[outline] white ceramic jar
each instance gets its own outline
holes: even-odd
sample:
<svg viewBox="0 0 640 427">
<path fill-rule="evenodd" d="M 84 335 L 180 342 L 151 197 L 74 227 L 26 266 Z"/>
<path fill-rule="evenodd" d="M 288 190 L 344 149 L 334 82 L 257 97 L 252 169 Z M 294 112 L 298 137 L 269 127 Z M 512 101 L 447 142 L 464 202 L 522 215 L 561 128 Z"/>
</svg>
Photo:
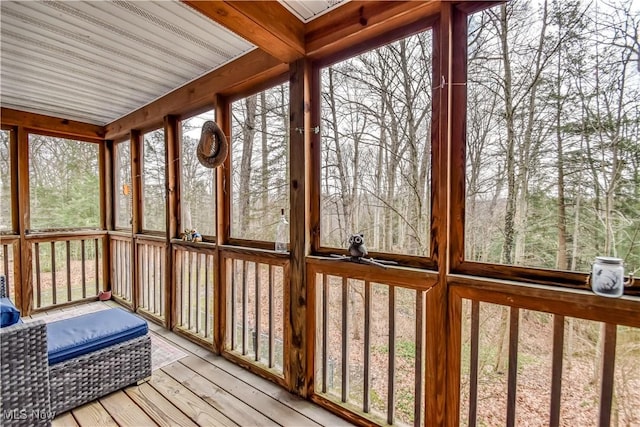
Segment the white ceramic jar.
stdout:
<svg viewBox="0 0 640 427">
<path fill-rule="evenodd" d="M 595 261 L 592 268 L 591 281 L 592 291 L 599 295 L 609 297 L 618 297 L 622 296 L 624 289 L 624 273 L 623 260 L 619 258 L 609 257 L 596 257 Z"/>
</svg>

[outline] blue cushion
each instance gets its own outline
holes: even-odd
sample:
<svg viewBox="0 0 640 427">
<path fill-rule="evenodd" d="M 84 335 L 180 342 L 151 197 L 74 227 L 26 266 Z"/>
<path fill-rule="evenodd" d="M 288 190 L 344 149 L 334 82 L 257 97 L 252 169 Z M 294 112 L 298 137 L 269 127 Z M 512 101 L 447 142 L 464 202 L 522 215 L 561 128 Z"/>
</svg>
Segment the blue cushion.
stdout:
<svg viewBox="0 0 640 427">
<path fill-rule="evenodd" d="M 11 301 L 9 298 L 2 297 L 4 298 L 0 298 L 0 327 L 9 326 L 18 323 L 20 320 L 20 312 Z"/>
<path fill-rule="evenodd" d="M 138 337 L 145 335 L 149 329 L 146 321 L 135 315 L 119 308 L 115 308 L 86 314 L 79 316 L 58 321 L 47 324 L 47 345 L 49 364 L 52 365 Z"/>
</svg>

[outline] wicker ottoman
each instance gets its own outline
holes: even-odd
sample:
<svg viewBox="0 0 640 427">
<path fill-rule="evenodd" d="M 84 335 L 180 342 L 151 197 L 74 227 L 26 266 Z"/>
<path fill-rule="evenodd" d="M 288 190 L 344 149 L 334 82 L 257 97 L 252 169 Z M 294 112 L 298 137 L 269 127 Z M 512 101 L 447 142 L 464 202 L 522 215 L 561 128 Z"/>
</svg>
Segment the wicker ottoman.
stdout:
<svg viewBox="0 0 640 427">
<path fill-rule="evenodd" d="M 151 377 L 151 341 L 144 321 L 135 315 L 120 309 L 103 310 L 102 320 L 91 317 L 65 319 L 48 325 L 41 320 L 0 328 L 0 410 L 2 415 L 0 424 L 4 426 L 29 426 L 50 425 L 51 419 L 61 413 L 127 386 Z M 144 322 L 144 333 L 131 337 L 122 329 L 114 341 L 112 331 L 107 331 L 107 336 L 98 336 L 100 332 L 93 328 L 91 321 L 100 321 L 103 326 L 110 327 L 104 320 L 107 316 L 122 322 Z M 69 329 L 75 329 L 81 350 L 64 345 L 58 348 L 63 353 L 52 354 L 49 340 L 56 339 L 55 329 L 64 333 Z M 91 340 L 95 341 L 94 345 L 85 345 Z"/>
<path fill-rule="evenodd" d="M 51 410 L 58 414 L 151 376 L 151 344 L 146 321 L 133 314 L 118 308 L 114 308 L 54 322 L 47 325 Z"/>
</svg>

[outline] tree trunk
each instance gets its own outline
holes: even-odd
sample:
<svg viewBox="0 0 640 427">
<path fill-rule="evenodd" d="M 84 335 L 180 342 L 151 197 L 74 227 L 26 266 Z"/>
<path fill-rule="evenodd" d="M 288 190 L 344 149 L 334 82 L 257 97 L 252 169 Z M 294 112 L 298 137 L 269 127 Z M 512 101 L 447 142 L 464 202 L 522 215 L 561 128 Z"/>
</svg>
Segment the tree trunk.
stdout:
<svg viewBox="0 0 640 427">
<path fill-rule="evenodd" d="M 240 167 L 239 204 L 239 218 L 240 230 L 247 231 L 251 222 L 249 216 L 249 209 L 251 201 L 250 192 L 250 185 L 252 174 L 251 166 L 252 160 L 253 143 L 256 130 L 255 123 L 257 96 L 253 95 L 245 99 L 246 114 L 243 126 L 242 151 L 242 155 Z"/>
<path fill-rule="evenodd" d="M 515 235 L 516 187 L 515 164 L 514 152 L 515 145 L 514 112 L 512 93 L 512 76 L 509 52 L 508 37 L 508 29 L 507 4 L 502 4 L 500 8 L 500 36 L 504 74 L 505 119 L 507 132 L 506 148 L 507 197 L 504 224 L 504 240 L 502 254 L 504 264 L 513 264 L 513 254 L 515 243 Z"/>
<path fill-rule="evenodd" d="M 261 182 L 261 199 L 260 206 L 262 213 L 260 220 L 262 227 L 267 227 L 270 216 L 269 214 L 270 209 L 268 195 L 269 197 L 269 171 L 268 156 L 269 152 L 267 134 L 267 117 L 266 92 L 262 91 L 260 94 L 260 107 L 261 129 L 261 168 L 260 172 Z"/>
<path fill-rule="evenodd" d="M 329 68 L 329 86 L 328 91 L 330 102 L 333 127 L 333 137 L 336 156 L 336 163 L 342 196 L 340 198 L 341 202 L 341 211 L 338 212 L 338 221 L 341 217 L 344 222 L 344 226 L 340 226 L 341 234 L 340 239 L 343 244 L 347 241 L 347 235 L 343 232 L 350 227 L 349 220 L 348 222 L 350 208 L 349 203 L 351 199 L 345 171 L 345 166 L 343 158 L 338 129 L 337 109 L 336 105 L 334 85 L 334 72 L 332 68 Z"/>
</svg>

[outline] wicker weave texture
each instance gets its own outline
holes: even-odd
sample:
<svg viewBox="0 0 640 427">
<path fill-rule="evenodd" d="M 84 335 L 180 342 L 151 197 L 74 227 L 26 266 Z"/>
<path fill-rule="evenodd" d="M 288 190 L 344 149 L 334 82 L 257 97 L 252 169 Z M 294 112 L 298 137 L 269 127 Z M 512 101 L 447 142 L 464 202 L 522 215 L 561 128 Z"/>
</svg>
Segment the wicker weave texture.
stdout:
<svg viewBox="0 0 640 427">
<path fill-rule="evenodd" d="M 55 414 L 59 414 L 75 407 L 94 400 L 100 397 L 151 376 L 151 342 L 149 334 L 143 336 L 50 366 L 51 407 Z"/>
<path fill-rule="evenodd" d="M 0 329 L 0 426 L 31 426 L 50 425 L 51 412 L 50 407 L 49 370 L 47 356 L 46 325 L 42 320 L 28 323 L 14 325 Z"/>
<path fill-rule="evenodd" d="M 5 275 L 0 275 L 0 298 L 5 298 L 9 296 L 8 289 L 7 279 Z"/>
</svg>

